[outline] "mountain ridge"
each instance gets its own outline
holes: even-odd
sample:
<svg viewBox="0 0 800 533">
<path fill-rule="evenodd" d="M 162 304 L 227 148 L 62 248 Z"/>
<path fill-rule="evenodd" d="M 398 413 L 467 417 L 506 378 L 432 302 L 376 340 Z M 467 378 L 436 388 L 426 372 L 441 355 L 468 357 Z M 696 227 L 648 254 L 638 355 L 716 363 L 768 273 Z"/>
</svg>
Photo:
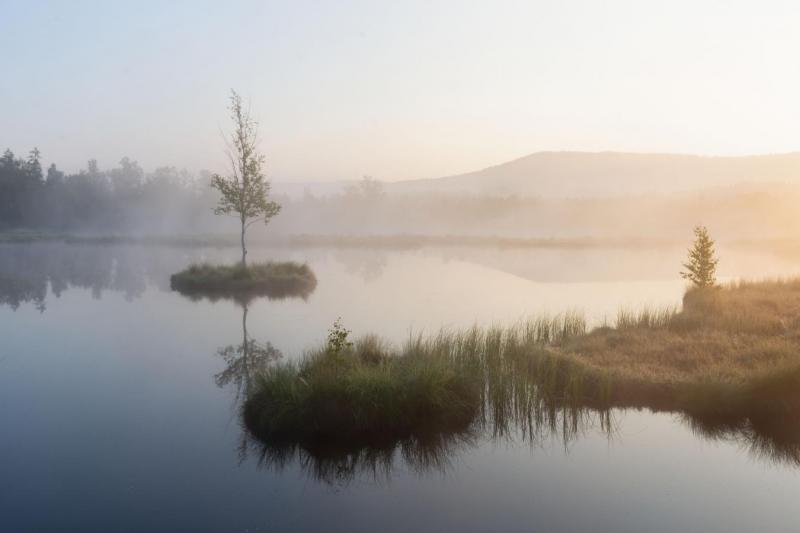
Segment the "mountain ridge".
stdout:
<svg viewBox="0 0 800 533">
<path fill-rule="evenodd" d="M 730 156 L 664 153 L 627 152 L 541 151 L 475 171 L 435 178 L 425 178 L 386 183 L 387 189 L 392 192 L 493 194 L 550 197 L 585 197 L 680 192 L 747 183 L 761 184 L 778 183 L 800 184 L 800 152 Z"/>
</svg>

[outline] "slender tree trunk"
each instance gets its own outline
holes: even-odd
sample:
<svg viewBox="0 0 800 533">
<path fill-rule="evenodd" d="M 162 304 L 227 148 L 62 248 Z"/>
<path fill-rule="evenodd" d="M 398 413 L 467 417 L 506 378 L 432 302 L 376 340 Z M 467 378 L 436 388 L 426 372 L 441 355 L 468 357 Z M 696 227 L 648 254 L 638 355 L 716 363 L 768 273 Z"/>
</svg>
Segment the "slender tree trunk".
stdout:
<svg viewBox="0 0 800 533">
<path fill-rule="evenodd" d="M 243 304 L 242 324 L 243 338 L 243 347 L 244 369 L 245 390 L 245 394 L 249 391 L 250 385 L 249 351 L 250 347 L 249 342 L 247 328 L 247 322 L 248 306 Z"/>
<path fill-rule="evenodd" d="M 241 241 L 242 255 L 241 264 L 243 268 L 246 268 L 246 256 L 247 252 L 245 244 L 245 221 L 243 218 L 241 221 Z"/>
</svg>

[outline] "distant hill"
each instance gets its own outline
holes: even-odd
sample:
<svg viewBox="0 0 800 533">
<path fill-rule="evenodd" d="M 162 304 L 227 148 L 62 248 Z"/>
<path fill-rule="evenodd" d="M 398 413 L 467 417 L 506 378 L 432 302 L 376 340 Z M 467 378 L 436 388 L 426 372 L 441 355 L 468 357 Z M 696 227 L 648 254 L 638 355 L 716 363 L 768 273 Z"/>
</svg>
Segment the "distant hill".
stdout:
<svg viewBox="0 0 800 533">
<path fill-rule="evenodd" d="M 508 162 L 469 173 L 439 178 L 403 181 L 385 184 L 388 192 L 403 193 L 466 193 L 558 198 L 581 197 L 599 197 L 681 192 L 719 187 L 743 185 L 800 184 L 800 153 L 730 157 L 688 155 L 605 152 L 539 152 Z"/>
</svg>

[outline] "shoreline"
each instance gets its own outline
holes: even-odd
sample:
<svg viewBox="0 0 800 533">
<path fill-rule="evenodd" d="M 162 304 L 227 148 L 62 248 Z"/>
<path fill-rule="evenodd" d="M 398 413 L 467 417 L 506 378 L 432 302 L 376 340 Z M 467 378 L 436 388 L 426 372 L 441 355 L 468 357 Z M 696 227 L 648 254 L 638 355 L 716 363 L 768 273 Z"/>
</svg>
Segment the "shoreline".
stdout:
<svg viewBox="0 0 800 533">
<path fill-rule="evenodd" d="M 265 246 L 287 248 L 323 248 L 410 249 L 460 247 L 469 248 L 512 249 L 631 249 L 640 248 L 673 249 L 686 247 L 682 239 L 626 237 L 614 238 L 584 237 L 523 237 L 464 235 L 437 235 L 396 233 L 381 235 L 294 234 L 263 238 L 254 237 L 249 240 L 250 246 Z M 15 230 L 0 232 L 0 244 L 26 244 L 42 242 L 55 242 L 68 244 L 200 247 L 228 248 L 240 246 L 239 236 L 232 234 L 202 235 L 186 235 L 182 234 L 164 235 L 91 234 Z M 770 250 L 800 249 L 796 241 L 780 238 L 758 240 L 742 239 L 720 242 L 721 246 Z"/>
</svg>

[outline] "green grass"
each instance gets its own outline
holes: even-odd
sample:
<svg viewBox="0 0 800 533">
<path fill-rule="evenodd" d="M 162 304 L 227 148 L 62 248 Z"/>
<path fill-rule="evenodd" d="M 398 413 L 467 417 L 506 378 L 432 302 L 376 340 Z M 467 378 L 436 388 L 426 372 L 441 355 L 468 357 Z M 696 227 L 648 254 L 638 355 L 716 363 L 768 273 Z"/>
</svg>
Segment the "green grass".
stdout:
<svg viewBox="0 0 800 533">
<path fill-rule="evenodd" d="M 171 276 L 171 288 L 191 297 L 205 297 L 211 299 L 230 297 L 238 299 L 256 296 L 266 296 L 271 298 L 306 297 L 316 288 L 317 280 L 309 265 L 292 262 L 268 262 L 264 263 L 252 263 L 243 268 L 240 264 L 228 265 L 195 264 L 182 271 Z"/>
<path fill-rule="evenodd" d="M 310 354 L 300 364 L 288 363 L 273 367 L 258 377 L 254 388 L 244 406 L 244 421 L 256 434 L 266 439 L 300 441 L 354 439 L 364 442 L 378 442 L 406 437 L 411 434 L 437 431 L 445 427 L 454 429 L 468 426 L 479 410 L 481 396 L 480 381 L 474 373 L 460 367 L 453 359 L 440 357 L 434 358 L 409 350 L 399 354 L 389 354 L 374 337 L 365 337 L 339 354 L 322 348 Z"/>
</svg>

